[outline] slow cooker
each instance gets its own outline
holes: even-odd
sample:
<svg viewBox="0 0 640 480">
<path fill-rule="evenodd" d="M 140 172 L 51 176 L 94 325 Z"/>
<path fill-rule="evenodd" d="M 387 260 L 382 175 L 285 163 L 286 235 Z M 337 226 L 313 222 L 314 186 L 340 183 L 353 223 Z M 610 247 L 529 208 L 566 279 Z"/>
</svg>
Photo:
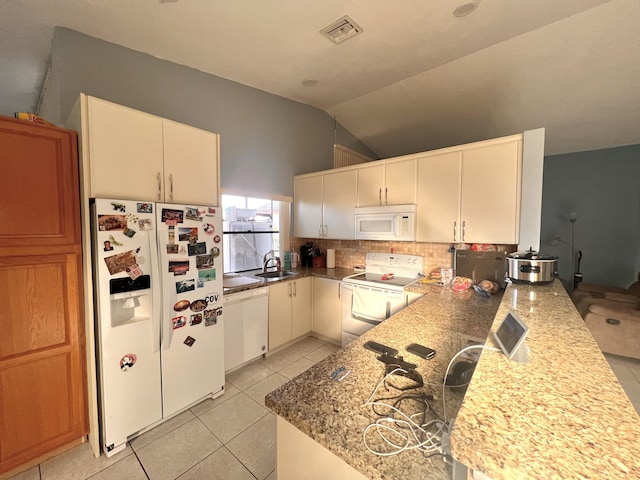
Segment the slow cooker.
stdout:
<svg viewBox="0 0 640 480">
<path fill-rule="evenodd" d="M 520 284 L 543 284 L 552 282 L 557 275 L 557 256 L 545 255 L 531 249 L 528 251 L 511 253 L 506 256 L 508 263 L 508 276 L 512 282 Z"/>
</svg>

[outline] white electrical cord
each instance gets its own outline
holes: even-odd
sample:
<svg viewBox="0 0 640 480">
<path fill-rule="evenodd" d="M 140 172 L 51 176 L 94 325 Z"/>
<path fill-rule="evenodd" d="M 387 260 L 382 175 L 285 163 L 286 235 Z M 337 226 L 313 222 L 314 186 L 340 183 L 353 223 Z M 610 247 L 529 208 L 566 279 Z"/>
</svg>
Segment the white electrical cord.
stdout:
<svg viewBox="0 0 640 480">
<path fill-rule="evenodd" d="M 364 406 L 381 406 L 387 408 L 401 416 L 400 420 L 390 416 L 381 418 L 370 424 L 363 430 L 363 442 L 368 451 L 379 456 L 388 456 L 395 455 L 407 450 L 417 449 L 428 454 L 444 453 L 448 446 L 449 433 L 451 422 L 447 421 L 446 402 L 446 379 L 453 363 L 464 352 L 474 349 L 486 349 L 492 351 L 501 351 L 496 348 L 483 345 L 472 345 L 462 349 L 453 356 L 449 362 L 442 382 L 443 420 L 433 420 L 424 424 L 420 424 L 413 419 L 417 416 L 422 416 L 429 410 L 429 405 L 426 401 L 427 410 L 409 416 L 394 406 L 378 401 L 372 401 L 377 392 L 389 377 L 397 373 L 409 373 L 401 368 L 396 368 L 384 376 L 374 389 L 369 398 L 365 401 Z M 381 451 L 372 449 L 367 441 L 367 433 L 374 428 L 380 439 L 394 449 L 390 451 Z M 388 432 L 400 439 L 400 443 L 390 438 Z M 433 433 L 428 430 L 434 427 L 437 429 Z M 421 435 L 425 435 L 425 440 L 420 440 Z M 469 383 L 455 386 L 462 387 Z M 441 384 L 430 384 L 439 386 Z"/>
<path fill-rule="evenodd" d="M 389 456 L 398 454 L 406 450 L 417 449 L 426 453 L 436 453 L 441 452 L 441 434 L 446 425 L 441 420 L 435 420 L 422 424 L 415 421 L 414 417 L 424 415 L 429 407 L 427 402 L 427 410 L 409 416 L 394 406 L 378 401 L 372 401 L 378 390 L 390 376 L 396 373 L 408 373 L 403 368 L 396 368 L 389 373 L 378 383 L 370 396 L 363 406 L 380 406 L 390 409 L 402 418 L 384 417 L 379 419 L 365 428 L 363 432 L 363 442 L 368 451 L 379 456 Z M 373 428 L 380 438 L 394 449 L 390 451 L 384 451 L 374 450 L 367 441 L 367 433 Z M 400 442 L 390 438 L 388 433 L 392 433 Z M 433 426 L 437 428 L 434 433 L 429 431 Z M 425 440 L 420 440 L 421 435 L 425 435 Z"/>
</svg>

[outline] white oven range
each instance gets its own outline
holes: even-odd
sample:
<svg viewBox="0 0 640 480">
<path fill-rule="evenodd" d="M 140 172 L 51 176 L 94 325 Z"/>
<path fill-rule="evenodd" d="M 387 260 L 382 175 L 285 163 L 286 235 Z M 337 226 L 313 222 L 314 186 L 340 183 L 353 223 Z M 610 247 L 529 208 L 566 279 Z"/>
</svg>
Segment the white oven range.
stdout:
<svg viewBox="0 0 640 480">
<path fill-rule="evenodd" d="M 420 294 L 405 291 L 405 287 L 419 279 L 422 269 L 423 260 L 421 256 L 387 253 L 367 253 L 365 260 L 365 271 L 342 278 L 342 346 L 345 346 L 368 330 L 377 325 L 420 297 Z"/>
</svg>

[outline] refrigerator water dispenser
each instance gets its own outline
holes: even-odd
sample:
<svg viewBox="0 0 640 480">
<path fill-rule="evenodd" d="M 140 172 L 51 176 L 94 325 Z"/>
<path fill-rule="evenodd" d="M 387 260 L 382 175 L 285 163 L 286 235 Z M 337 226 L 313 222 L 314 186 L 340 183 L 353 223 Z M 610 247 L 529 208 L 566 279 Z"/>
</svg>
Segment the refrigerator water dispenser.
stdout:
<svg viewBox="0 0 640 480">
<path fill-rule="evenodd" d="M 124 278 L 110 279 L 110 286 L 111 320 L 111 326 L 115 327 L 139 321 L 150 320 L 151 316 L 151 284 L 149 275 L 142 275 L 136 279 Z"/>
</svg>

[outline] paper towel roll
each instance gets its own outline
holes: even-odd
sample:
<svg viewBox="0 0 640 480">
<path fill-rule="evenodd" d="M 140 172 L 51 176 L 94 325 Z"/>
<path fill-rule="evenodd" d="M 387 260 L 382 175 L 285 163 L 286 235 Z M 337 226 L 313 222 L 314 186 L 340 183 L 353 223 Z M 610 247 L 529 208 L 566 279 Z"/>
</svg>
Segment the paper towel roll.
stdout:
<svg viewBox="0 0 640 480">
<path fill-rule="evenodd" d="M 331 268 L 329 269 L 335 268 L 335 249 L 327 249 L 326 269 L 327 268 Z"/>
</svg>

